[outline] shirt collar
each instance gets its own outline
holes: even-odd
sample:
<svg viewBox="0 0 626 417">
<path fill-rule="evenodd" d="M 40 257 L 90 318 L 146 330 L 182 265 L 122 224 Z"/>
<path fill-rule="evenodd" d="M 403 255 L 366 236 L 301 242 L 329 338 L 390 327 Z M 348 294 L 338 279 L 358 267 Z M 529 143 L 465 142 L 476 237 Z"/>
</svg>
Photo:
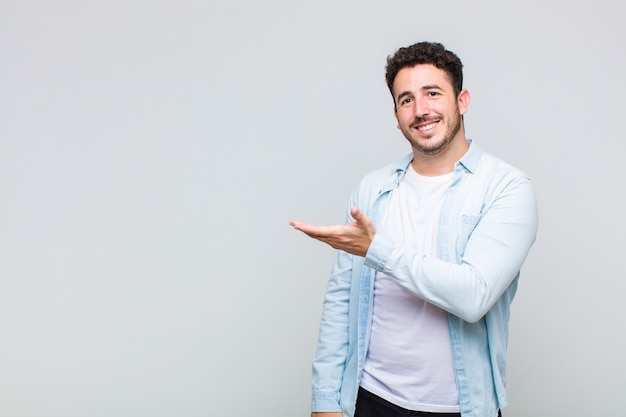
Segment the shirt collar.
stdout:
<svg viewBox="0 0 626 417">
<path fill-rule="evenodd" d="M 455 167 L 463 167 L 460 169 L 464 169 L 472 173 L 474 173 L 477 168 L 482 152 L 480 148 L 474 143 L 472 139 L 467 139 L 468 150 L 463 156 L 455 165 Z"/>
<path fill-rule="evenodd" d="M 472 139 L 467 139 L 468 150 L 455 165 L 455 169 L 467 170 L 473 174 L 477 168 L 482 152 L 478 145 L 474 143 Z M 395 169 L 397 180 L 399 182 L 405 174 L 407 169 L 413 158 L 413 154 L 409 152 L 404 158 L 397 162 Z"/>
</svg>

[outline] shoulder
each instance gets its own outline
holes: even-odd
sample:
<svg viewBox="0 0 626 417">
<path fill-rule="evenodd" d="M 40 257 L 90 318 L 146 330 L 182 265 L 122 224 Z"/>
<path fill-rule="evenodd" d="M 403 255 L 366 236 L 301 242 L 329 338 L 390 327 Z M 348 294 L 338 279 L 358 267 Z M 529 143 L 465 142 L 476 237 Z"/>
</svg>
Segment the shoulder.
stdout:
<svg viewBox="0 0 626 417">
<path fill-rule="evenodd" d="M 518 178 L 531 179 L 528 175 L 520 169 L 501 159 L 487 152 L 483 152 L 480 161 L 478 169 L 480 171 L 484 171 L 484 174 L 491 175 L 505 176 L 512 178 Z"/>
<path fill-rule="evenodd" d="M 518 197 L 530 203 L 536 199 L 532 180 L 525 172 L 500 158 L 479 149 L 473 142 L 469 152 L 460 162 L 465 167 L 457 167 L 458 169 L 465 168 L 465 172 L 471 175 L 464 175 L 463 188 L 463 195 L 465 199 L 475 199 L 488 206 L 500 198 L 506 196 Z"/>
<path fill-rule="evenodd" d="M 481 149 L 473 142 L 466 157 L 461 162 L 465 164 L 477 177 L 492 181 L 511 180 L 517 180 L 530 181 L 530 177 L 520 169 L 492 154 Z"/>
</svg>

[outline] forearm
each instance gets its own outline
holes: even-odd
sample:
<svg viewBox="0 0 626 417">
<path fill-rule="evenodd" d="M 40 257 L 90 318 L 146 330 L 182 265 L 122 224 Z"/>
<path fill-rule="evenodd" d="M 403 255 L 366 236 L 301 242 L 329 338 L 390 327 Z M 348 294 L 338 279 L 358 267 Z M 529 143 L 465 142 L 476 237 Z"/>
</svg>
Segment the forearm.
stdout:
<svg viewBox="0 0 626 417">
<path fill-rule="evenodd" d="M 465 234 L 454 234 L 452 240 L 441 237 L 450 259 L 441 260 L 415 251 L 376 235 L 365 257 L 365 265 L 385 274 L 423 299 L 467 321 L 474 322 L 479 320 L 496 302 L 517 276 L 535 238 L 537 227 L 537 216 L 533 190 L 529 183 L 521 183 L 511 187 L 500 195 L 491 206 L 475 216 L 465 216 L 465 220 L 457 219 L 460 223 L 471 217 L 476 217 L 475 226 L 464 228 L 457 224 L 458 230 L 466 230 Z"/>
<path fill-rule="evenodd" d="M 375 240 L 365 262 L 369 266 L 385 274 L 421 298 L 469 322 L 476 322 L 487 312 L 516 276 L 517 272 L 512 272 L 507 278 L 491 283 L 481 273 L 471 266 L 442 261 L 411 250 L 403 246 L 385 242 L 382 238 Z M 386 254 L 379 257 L 373 256 L 378 246 L 384 246 Z"/>
</svg>

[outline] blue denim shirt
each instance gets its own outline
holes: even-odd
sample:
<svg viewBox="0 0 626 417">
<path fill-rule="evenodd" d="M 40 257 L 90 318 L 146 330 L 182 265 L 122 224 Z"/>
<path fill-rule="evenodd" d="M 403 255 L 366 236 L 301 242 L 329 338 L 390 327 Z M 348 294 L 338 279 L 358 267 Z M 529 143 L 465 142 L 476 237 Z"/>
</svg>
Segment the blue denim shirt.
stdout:
<svg viewBox="0 0 626 417">
<path fill-rule="evenodd" d="M 491 417 L 508 404 L 505 389 L 505 364 L 510 306 L 516 292 L 520 269 L 536 237 L 538 218 L 534 189 L 528 175 L 481 150 L 469 140 L 469 151 L 455 164 L 453 180 L 444 200 L 440 215 L 438 233 L 439 259 L 431 258 L 376 235 L 365 257 L 339 252 L 328 284 L 323 306 L 316 358 L 313 362 L 312 411 L 342 411 L 344 416 L 353 416 L 358 388 L 367 351 L 372 319 L 373 287 L 376 271 L 381 271 L 423 299 L 447 311 L 453 363 L 462 417 Z M 378 225 L 393 190 L 402 179 L 412 159 L 412 153 L 398 162 L 369 174 L 360 183 L 350 198 L 346 220 L 351 223 L 349 208 L 357 206 Z"/>
</svg>

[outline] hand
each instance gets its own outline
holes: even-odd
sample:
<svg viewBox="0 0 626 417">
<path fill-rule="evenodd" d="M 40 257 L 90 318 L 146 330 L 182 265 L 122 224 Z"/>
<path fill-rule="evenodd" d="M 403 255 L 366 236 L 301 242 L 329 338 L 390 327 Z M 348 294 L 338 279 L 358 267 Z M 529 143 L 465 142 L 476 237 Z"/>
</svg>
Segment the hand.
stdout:
<svg viewBox="0 0 626 417">
<path fill-rule="evenodd" d="M 309 223 L 297 221 L 291 221 L 290 224 L 294 229 L 299 230 L 311 237 L 328 244 L 332 247 L 358 256 L 365 256 L 376 233 L 376 229 L 371 219 L 364 214 L 358 207 L 351 208 L 351 215 L 356 220 L 346 225 L 318 226 Z"/>
<path fill-rule="evenodd" d="M 311 415 L 311 417 L 342 417 L 342 413 L 340 412 L 312 412 Z"/>
</svg>

